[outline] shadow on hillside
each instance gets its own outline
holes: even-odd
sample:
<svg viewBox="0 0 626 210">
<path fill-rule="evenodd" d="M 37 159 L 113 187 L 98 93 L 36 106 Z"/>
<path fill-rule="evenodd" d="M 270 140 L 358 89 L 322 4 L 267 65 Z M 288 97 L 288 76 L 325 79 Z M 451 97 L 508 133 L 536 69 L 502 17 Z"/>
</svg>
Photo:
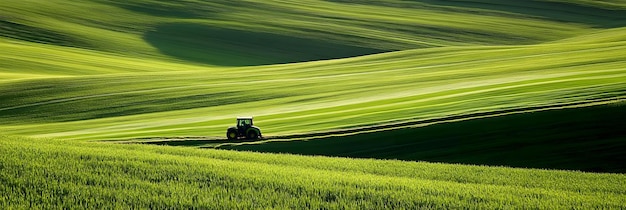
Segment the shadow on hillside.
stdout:
<svg viewBox="0 0 626 210">
<path fill-rule="evenodd" d="M 305 141 L 269 141 L 261 144 L 243 145 L 222 145 L 220 149 L 311 155 L 319 155 L 361 158 L 396 159 L 403 160 L 484 165 L 575 170 L 594 172 L 603 172 L 626 173 L 626 135 L 623 131 L 626 126 L 626 106 L 605 105 L 592 107 L 537 112 L 438 124 L 416 128 L 401 129 L 348 136 L 338 136 Z"/>
<path fill-rule="evenodd" d="M 195 62 L 223 66 L 248 66 L 289 63 L 331 59 L 351 57 L 386 52 L 383 50 L 340 44 L 324 40 L 312 39 L 286 35 L 214 27 L 200 24 L 186 23 L 172 23 L 158 26 L 153 30 L 144 35 L 144 39 L 164 54 L 180 59 Z"/>
<path fill-rule="evenodd" d="M 586 6 L 572 3 L 530 0 L 521 0 L 511 1 L 491 0 L 469 1 L 430 0 L 403 0 L 406 1 L 418 1 L 434 5 L 463 7 L 501 11 L 529 16 L 532 16 L 554 21 L 580 23 L 603 28 L 610 28 L 626 26 L 626 10 L 613 10 L 596 7 Z"/>
<path fill-rule="evenodd" d="M 400 0 L 396 2 L 385 2 L 370 0 L 326 0 L 331 2 L 355 4 L 365 4 L 383 6 L 400 7 L 404 8 L 409 7 L 417 7 L 422 8 L 429 5 L 463 8 L 469 8 L 489 10 L 501 12 L 505 12 L 527 16 L 531 16 L 548 20 L 563 22 L 580 23 L 602 28 L 612 28 L 626 26 L 626 10 L 615 10 L 597 7 L 587 6 L 571 3 L 550 1 L 528 0 L 505 1 L 501 0 L 470 0 L 464 1 L 442 0 Z M 470 12 L 466 10 L 438 7 L 442 10 L 451 10 L 455 12 Z M 434 7 L 430 9 L 437 9 L 437 7 Z"/>
</svg>

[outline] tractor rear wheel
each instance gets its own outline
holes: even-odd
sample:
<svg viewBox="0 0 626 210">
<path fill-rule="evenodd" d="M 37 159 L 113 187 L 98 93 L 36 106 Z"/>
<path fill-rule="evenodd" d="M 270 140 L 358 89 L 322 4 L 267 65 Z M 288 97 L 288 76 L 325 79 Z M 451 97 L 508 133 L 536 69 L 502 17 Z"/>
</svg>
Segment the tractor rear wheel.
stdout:
<svg viewBox="0 0 626 210">
<path fill-rule="evenodd" d="M 247 138 L 250 139 L 258 139 L 259 134 L 258 133 L 256 130 L 252 129 L 253 130 L 249 130 L 247 133 Z"/>
<path fill-rule="evenodd" d="M 226 135 L 229 140 L 233 140 L 237 138 L 238 135 L 236 130 L 228 130 Z"/>
</svg>

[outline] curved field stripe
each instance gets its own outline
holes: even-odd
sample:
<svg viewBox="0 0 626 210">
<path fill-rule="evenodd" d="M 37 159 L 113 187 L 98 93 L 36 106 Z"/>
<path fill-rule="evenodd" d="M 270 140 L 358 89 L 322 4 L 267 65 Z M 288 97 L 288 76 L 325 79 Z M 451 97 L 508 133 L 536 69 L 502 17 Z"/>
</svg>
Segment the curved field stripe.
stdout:
<svg viewBox="0 0 626 210">
<path fill-rule="evenodd" d="M 338 129 L 327 131 L 304 133 L 269 136 L 264 136 L 263 141 L 254 141 L 250 142 L 246 140 L 239 141 L 228 140 L 224 137 L 204 137 L 200 136 L 190 137 L 158 137 L 138 139 L 115 141 L 117 143 L 139 143 L 163 145 L 174 145 L 197 146 L 205 148 L 217 148 L 225 146 L 252 145 L 273 142 L 303 141 L 333 137 L 349 136 L 363 134 L 394 130 L 427 126 L 437 124 L 456 122 L 470 120 L 496 117 L 519 114 L 545 111 L 587 107 L 611 104 L 618 104 L 626 101 L 626 97 L 620 95 L 619 97 L 596 99 L 573 102 L 560 103 L 547 105 L 530 106 L 528 107 L 507 109 L 469 113 L 463 113 L 438 117 L 433 117 L 417 119 L 408 119 L 405 121 L 399 120 L 392 122 L 352 128 Z"/>
<path fill-rule="evenodd" d="M 568 22 L 516 12 L 503 12 L 488 8 L 464 8 L 439 2 L 388 1 L 384 3 L 313 1 L 251 1 L 246 4 L 204 1 L 167 3 L 170 13 L 159 10 L 141 10 L 142 1 L 118 2 L 105 0 L 67 5 L 50 2 L 9 3 L 1 10 L 11 17 L 0 24 L 42 31 L 46 34 L 67 34 L 68 40 L 81 40 L 70 47 L 28 42 L 28 36 L 1 39 L 0 45 L 8 49 L 1 56 L 0 72 L 10 72 L 10 79 L 0 81 L 0 119 L 4 123 L 0 129 L 9 134 L 48 136 L 96 140 L 178 135 L 185 136 L 220 136 L 236 115 L 254 115 L 266 134 L 283 134 L 328 130 L 447 115 L 615 97 L 624 94 L 623 77 L 626 45 L 623 28 L 601 29 L 607 25 L 575 20 Z M 166 39 L 197 40 L 194 36 L 204 36 L 220 30 L 234 33 L 224 37 L 210 37 L 222 43 L 234 43 L 235 50 L 250 46 L 238 46 L 235 37 L 246 37 L 250 34 L 284 38 L 287 44 L 294 37 L 329 41 L 339 45 L 364 46 L 391 52 L 350 58 L 264 66 L 222 67 L 168 54 L 170 47 L 151 39 L 154 32 Z M 544 14 L 546 1 L 497 4 L 502 9 L 516 5 Z M 89 11 L 94 9 L 120 15 L 115 17 L 107 17 L 81 12 L 74 14 L 66 11 Z M 560 4 L 578 8 L 597 4 L 577 2 Z M 617 20 L 607 13 L 600 15 L 598 20 Z M 193 15 L 182 19 L 179 9 Z M 38 13 L 43 6 L 55 12 Z M 185 52 L 197 52 L 192 49 L 180 48 Z M 199 47 L 212 44 L 197 42 Z M 593 6 L 593 10 L 605 10 L 601 7 Z M 426 45 L 443 47 L 423 48 Z M 174 33 L 178 29 L 185 33 Z"/>
</svg>

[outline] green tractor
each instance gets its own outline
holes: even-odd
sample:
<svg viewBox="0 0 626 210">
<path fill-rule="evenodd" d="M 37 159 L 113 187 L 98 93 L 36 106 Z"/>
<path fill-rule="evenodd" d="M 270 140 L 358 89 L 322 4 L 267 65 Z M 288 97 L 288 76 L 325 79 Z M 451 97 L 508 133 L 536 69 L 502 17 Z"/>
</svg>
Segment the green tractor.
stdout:
<svg viewBox="0 0 626 210">
<path fill-rule="evenodd" d="M 261 131 L 259 127 L 253 125 L 253 118 L 251 117 L 238 117 L 237 120 L 237 125 L 228 128 L 227 131 L 226 135 L 229 140 L 233 140 L 238 138 L 240 137 L 244 137 L 248 139 L 255 139 L 262 138 L 262 136 Z"/>
</svg>

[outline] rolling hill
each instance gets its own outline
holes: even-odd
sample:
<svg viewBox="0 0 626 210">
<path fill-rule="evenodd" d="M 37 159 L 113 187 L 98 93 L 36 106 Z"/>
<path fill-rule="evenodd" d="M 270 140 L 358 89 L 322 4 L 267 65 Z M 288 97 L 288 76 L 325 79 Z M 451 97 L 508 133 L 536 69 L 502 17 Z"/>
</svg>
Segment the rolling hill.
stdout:
<svg viewBox="0 0 626 210">
<path fill-rule="evenodd" d="M 570 5 L 578 12 L 552 11 L 539 2 L 529 1 L 524 6 L 478 3 L 467 6 L 444 5 L 440 2 L 389 1 L 385 6 L 362 2 L 334 2 L 314 1 L 310 3 L 260 2 L 234 3 L 194 1 L 183 3 L 168 3 L 164 1 L 131 1 L 124 3 L 102 1 L 64 3 L 16 2 L 2 9 L 4 14 L 1 64 L 3 101 L 0 118 L 4 123 L 1 129 L 8 134 L 87 139 L 112 139 L 175 135 L 220 136 L 236 115 L 254 115 L 267 133 L 278 134 L 316 131 L 473 112 L 622 96 L 624 92 L 624 30 L 619 27 L 605 29 L 609 23 L 619 25 L 623 22 L 621 7 L 603 6 L 582 2 Z M 593 14 L 594 20 L 605 24 L 576 21 Z M 538 15 L 559 12 L 564 15 L 560 19 Z M 505 7 L 528 12 L 518 13 L 492 8 Z M 580 17 L 565 22 L 566 14 Z M 42 7 L 54 12 L 38 12 Z"/>
<path fill-rule="evenodd" d="M 606 158 L 624 156 L 619 150 L 579 167 L 559 167 L 581 159 L 558 158 L 568 163 L 536 161 L 538 165 L 508 164 L 515 160 L 499 162 L 467 161 L 458 153 L 442 150 L 431 157 L 416 150 L 396 150 L 349 155 L 340 155 L 366 146 L 372 149 L 416 142 L 432 146 L 446 143 L 404 137 L 417 134 L 468 136 L 467 132 L 505 123 L 494 133 L 478 132 L 464 149 L 494 151 L 496 147 L 510 148 L 536 137 L 533 148 L 567 146 L 553 141 L 586 136 L 577 147 L 602 152 L 611 147 L 623 148 L 623 134 L 619 134 L 623 105 L 607 105 L 457 122 L 436 121 L 456 116 L 472 116 L 570 104 L 589 105 L 599 101 L 623 104 L 626 86 L 626 1 L 538 0 L 509 1 L 479 0 L 448 1 L 440 0 L 285 0 L 267 1 L 65 0 L 31 1 L 5 0 L 0 8 L 0 197 L 1 207 L 166 208 L 462 208 L 624 208 L 625 175 L 388 160 L 373 160 L 304 156 L 143 145 L 113 144 L 119 140 L 179 137 L 206 140 L 222 136 L 237 116 L 252 115 L 266 136 L 292 136 L 430 121 L 437 125 L 305 141 L 237 145 L 232 149 L 368 158 L 380 158 L 598 171 L 593 166 Z M 560 126 L 573 122 L 605 125 L 557 132 L 574 132 L 565 136 L 539 124 L 529 135 L 506 135 L 533 124 L 550 123 Z M 310 143 L 338 149 L 302 152 Z M 625 167 L 615 162 L 599 167 L 621 173 Z M 286 150 L 271 150 L 272 145 L 288 145 Z"/>
</svg>

